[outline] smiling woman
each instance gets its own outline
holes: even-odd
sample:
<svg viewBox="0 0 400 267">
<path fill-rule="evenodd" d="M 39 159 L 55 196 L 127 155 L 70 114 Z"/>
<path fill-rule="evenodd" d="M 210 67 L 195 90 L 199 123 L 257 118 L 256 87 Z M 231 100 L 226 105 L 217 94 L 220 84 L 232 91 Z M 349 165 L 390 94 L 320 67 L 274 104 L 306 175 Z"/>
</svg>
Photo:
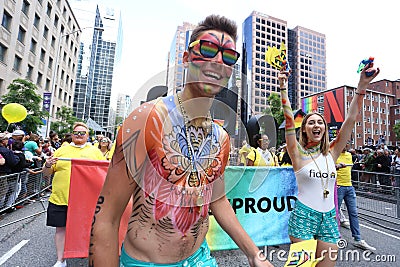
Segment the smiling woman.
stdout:
<svg viewBox="0 0 400 267">
<path fill-rule="evenodd" d="M 318 113 L 310 113 L 305 116 L 301 125 L 299 142 L 296 138 L 294 119 L 287 92 L 287 83 L 290 72 L 281 69 L 278 77 L 280 86 L 281 98 L 285 119 L 285 137 L 288 151 L 295 173 L 298 186 L 298 194 L 294 209 L 290 216 L 289 223 L 289 237 L 293 243 L 311 239 L 317 239 L 316 259 L 323 256 L 323 250 L 337 251 L 338 248 L 336 244 L 340 235 L 336 219 L 334 192 L 336 179 L 336 172 L 335 163 L 350 137 L 352 129 L 362 104 L 364 94 L 368 85 L 379 73 L 379 69 L 373 69 L 373 63 L 369 63 L 361 72 L 356 93 L 353 98 L 346 117 L 336 138 L 330 142 L 327 131 L 327 125 L 323 116 Z M 335 265 L 335 255 L 331 257 L 325 257 L 318 266 L 330 267 Z M 365 75 L 368 72 L 374 72 L 372 76 Z"/>
</svg>

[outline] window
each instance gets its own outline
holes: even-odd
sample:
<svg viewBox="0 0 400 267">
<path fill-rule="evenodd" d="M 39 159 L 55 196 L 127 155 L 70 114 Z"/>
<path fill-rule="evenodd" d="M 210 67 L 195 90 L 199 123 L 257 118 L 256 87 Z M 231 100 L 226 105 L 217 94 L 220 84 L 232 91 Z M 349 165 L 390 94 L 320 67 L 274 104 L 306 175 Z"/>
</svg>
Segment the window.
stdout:
<svg viewBox="0 0 400 267">
<path fill-rule="evenodd" d="M 39 29 L 40 19 L 40 18 L 36 13 L 35 16 L 33 24 L 37 29 Z"/>
<path fill-rule="evenodd" d="M 47 4 L 47 9 L 46 13 L 48 17 L 51 17 L 52 7 L 50 3 Z"/>
<path fill-rule="evenodd" d="M 27 73 L 26 77 L 31 80 L 32 80 L 33 68 L 33 66 L 29 65 L 28 66 Z"/>
<path fill-rule="evenodd" d="M 20 72 L 21 65 L 22 59 L 21 57 L 20 59 L 20 57 L 16 55 L 14 61 L 13 70 L 19 72 Z"/>
<path fill-rule="evenodd" d="M 43 49 L 41 49 L 40 60 L 40 61 L 44 62 L 45 60 L 46 51 Z"/>
<path fill-rule="evenodd" d="M 31 41 L 30 51 L 34 54 L 36 53 L 37 42 L 33 39 Z"/>
<path fill-rule="evenodd" d="M 59 18 L 56 14 L 54 21 L 54 26 L 57 27 L 58 27 L 59 19 Z"/>
<path fill-rule="evenodd" d="M 24 43 L 25 38 L 26 34 L 26 30 L 21 27 L 20 26 L 17 39 L 22 43 Z"/>
<path fill-rule="evenodd" d="M 47 41 L 49 30 L 47 27 L 48 26 L 44 26 L 43 36 Z"/>
<path fill-rule="evenodd" d="M 12 19 L 12 17 L 8 12 L 4 11 L 2 22 L 2 26 L 9 31 L 10 31 L 11 27 Z"/>
<path fill-rule="evenodd" d="M 36 83 L 37 85 L 41 86 L 42 81 L 43 77 L 43 74 L 39 72 L 38 75 Z"/>
<path fill-rule="evenodd" d="M 28 16 L 29 13 L 30 3 L 25 0 L 24 0 L 22 4 L 22 6 L 21 10 L 24 14 Z"/>
<path fill-rule="evenodd" d="M 53 58 L 51 57 L 49 57 L 48 68 L 51 69 L 52 69 L 53 65 Z"/>
<path fill-rule="evenodd" d="M 0 43 L 0 61 L 3 62 L 5 61 L 7 51 L 7 47 L 6 47 Z"/>
<path fill-rule="evenodd" d="M 50 79 L 46 79 L 45 89 L 46 91 L 50 91 L 50 83 L 51 85 Z"/>
<path fill-rule="evenodd" d="M 51 45 L 54 49 L 55 45 L 56 39 L 53 35 L 51 41 Z"/>
</svg>

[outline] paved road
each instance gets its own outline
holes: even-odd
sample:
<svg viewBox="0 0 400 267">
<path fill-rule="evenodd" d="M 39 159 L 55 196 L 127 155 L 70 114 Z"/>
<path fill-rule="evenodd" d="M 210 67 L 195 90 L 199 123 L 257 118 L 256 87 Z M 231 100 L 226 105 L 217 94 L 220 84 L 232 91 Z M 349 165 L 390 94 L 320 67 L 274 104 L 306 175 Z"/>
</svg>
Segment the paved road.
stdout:
<svg viewBox="0 0 400 267">
<path fill-rule="evenodd" d="M 1 216 L 0 223 L 0 266 L 5 267 L 49 267 L 53 265 L 55 261 L 54 234 L 54 228 L 44 226 L 46 217 L 44 210 L 47 206 L 47 200 L 42 201 L 38 201 L 12 213 Z M 340 251 L 339 255 L 340 257 L 336 265 L 340 267 L 354 266 L 373 267 L 400 266 L 400 233 L 380 227 L 373 224 L 369 221 L 361 220 L 361 232 L 364 238 L 369 243 L 377 248 L 376 254 L 362 256 L 363 251 L 354 247 L 351 243 L 352 240 L 350 230 L 346 229 L 342 229 L 342 236 L 348 242 L 348 246 Z M 241 251 L 236 250 L 212 252 L 218 261 L 220 267 L 239 267 L 248 266 L 246 258 Z M 278 247 L 268 247 L 268 253 L 275 267 L 284 266 L 285 261 L 278 259 L 278 253 L 286 253 L 288 249 L 289 245 L 281 245 Z M 87 259 L 67 259 L 68 267 L 83 266 L 87 266 Z M 359 255 L 361 259 L 358 261 L 348 255 Z M 385 259 L 386 262 L 376 262 L 376 258 Z M 350 259 L 346 260 L 346 255 Z M 387 262 L 389 260 L 393 262 Z"/>
</svg>

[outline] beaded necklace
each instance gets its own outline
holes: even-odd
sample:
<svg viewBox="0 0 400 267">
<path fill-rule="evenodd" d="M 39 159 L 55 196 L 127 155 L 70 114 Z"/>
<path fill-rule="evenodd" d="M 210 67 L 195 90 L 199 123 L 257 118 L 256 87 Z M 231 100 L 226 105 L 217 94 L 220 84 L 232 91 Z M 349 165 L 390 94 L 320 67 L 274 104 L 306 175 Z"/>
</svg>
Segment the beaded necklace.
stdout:
<svg viewBox="0 0 400 267">
<path fill-rule="evenodd" d="M 184 120 L 185 131 L 188 147 L 188 155 L 185 155 L 188 157 L 191 167 L 191 171 L 189 175 L 188 184 L 193 187 L 198 187 L 198 196 L 196 201 L 196 205 L 200 208 L 198 213 L 201 213 L 204 202 L 203 198 L 204 196 L 204 190 L 206 175 L 208 172 L 211 164 L 209 155 L 208 160 L 208 165 L 204 177 L 200 180 L 201 177 L 199 178 L 193 154 L 194 150 L 190 137 L 189 128 L 189 119 L 183 107 L 182 100 L 179 94 L 177 94 L 178 103 Z M 213 128 L 213 122 L 210 112 L 208 114 L 207 120 L 210 120 L 210 147 L 212 146 Z"/>
</svg>

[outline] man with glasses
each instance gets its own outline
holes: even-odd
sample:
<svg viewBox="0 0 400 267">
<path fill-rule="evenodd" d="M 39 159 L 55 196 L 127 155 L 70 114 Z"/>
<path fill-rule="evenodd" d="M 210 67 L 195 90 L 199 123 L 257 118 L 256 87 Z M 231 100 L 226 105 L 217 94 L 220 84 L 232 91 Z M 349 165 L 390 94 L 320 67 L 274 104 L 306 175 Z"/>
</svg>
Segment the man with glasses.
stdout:
<svg viewBox="0 0 400 267">
<path fill-rule="evenodd" d="M 57 255 L 57 261 L 54 267 L 64 267 L 68 265 L 63 257 L 64 252 L 65 234 L 67 214 L 71 168 L 71 161 L 68 159 L 77 158 L 82 158 L 94 160 L 102 160 L 103 156 L 99 149 L 87 142 L 89 135 L 89 129 L 86 124 L 80 122 L 76 122 L 73 127 L 72 138 L 72 142 L 61 147 L 55 151 L 53 156 L 48 157 L 43 167 L 43 175 L 46 177 L 53 175 L 52 186 L 52 191 L 49 199 L 49 203 L 47 211 L 47 220 L 46 225 L 49 226 L 56 227 L 55 240 Z"/>
<path fill-rule="evenodd" d="M 223 173 L 229 157 L 230 143 L 228 133 L 212 121 L 210 110 L 214 98 L 228 82 L 234 65 L 240 56 L 236 49 L 237 27 L 235 23 L 225 17 L 210 15 L 193 30 L 188 48 L 183 55 L 183 64 L 187 71 L 186 82 L 182 92 L 146 103 L 135 109 L 125 121 L 119 131 L 115 150 L 103 188 L 100 194 L 92 227 L 89 255 L 89 266 L 96 266 L 164 266 L 217 266 L 215 259 L 210 256 L 210 250 L 205 239 L 209 225 L 209 211 L 211 211 L 219 225 L 228 233 L 248 258 L 250 266 L 272 266 L 268 261 L 262 261 L 259 250 L 239 223 L 225 195 Z M 129 200 L 133 195 L 133 207 L 120 257 L 118 243 L 118 228 L 121 216 Z"/>
</svg>

